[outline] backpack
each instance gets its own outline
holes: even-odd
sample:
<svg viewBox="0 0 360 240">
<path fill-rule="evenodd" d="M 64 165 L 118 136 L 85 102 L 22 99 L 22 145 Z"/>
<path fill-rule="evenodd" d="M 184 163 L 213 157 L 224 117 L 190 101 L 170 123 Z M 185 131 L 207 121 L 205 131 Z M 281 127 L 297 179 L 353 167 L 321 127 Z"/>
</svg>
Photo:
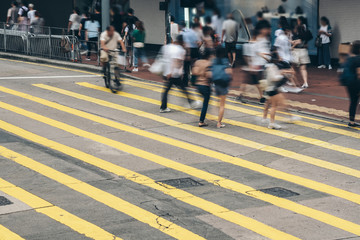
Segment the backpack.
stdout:
<svg viewBox="0 0 360 240">
<path fill-rule="evenodd" d="M 71 51 L 71 47 L 70 40 L 67 36 L 63 36 L 60 43 L 60 47 L 62 52 L 65 53 L 69 53 Z"/>
<path fill-rule="evenodd" d="M 225 59 L 214 59 L 213 64 L 211 68 L 212 72 L 212 82 L 216 85 L 224 87 L 228 87 L 229 86 L 232 79 L 230 75 L 227 73 L 226 72 L 227 67 L 228 69 L 227 60 Z"/>
<path fill-rule="evenodd" d="M 29 9 L 27 7 L 23 6 L 21 7 L 22 11 L 21 17 L 28 17 L 28 15 Z"/>
</svg>

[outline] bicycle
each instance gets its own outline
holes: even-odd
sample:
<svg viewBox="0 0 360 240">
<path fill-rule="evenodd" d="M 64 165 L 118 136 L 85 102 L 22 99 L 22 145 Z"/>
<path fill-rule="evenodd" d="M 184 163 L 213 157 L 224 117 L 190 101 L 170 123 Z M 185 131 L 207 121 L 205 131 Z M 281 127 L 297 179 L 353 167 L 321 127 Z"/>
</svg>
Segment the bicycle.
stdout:
<svg viewBox="0 0 360 240">
<path fill-rule="evenodd" d="M 104 74 L 105 87 L 110 89 L 112 93 L 117 93 L 117 92 L 122 90 L 123 87 L 120 80 L 121 78 L 121 71 L 118 62 L 115 60 L 117 59 L 114 55 L 119 53 L 121 51 L 119 50 L 109 50 L 108 52 L 109 57 L 109 61 L 105 63 Z"/>
</svg>

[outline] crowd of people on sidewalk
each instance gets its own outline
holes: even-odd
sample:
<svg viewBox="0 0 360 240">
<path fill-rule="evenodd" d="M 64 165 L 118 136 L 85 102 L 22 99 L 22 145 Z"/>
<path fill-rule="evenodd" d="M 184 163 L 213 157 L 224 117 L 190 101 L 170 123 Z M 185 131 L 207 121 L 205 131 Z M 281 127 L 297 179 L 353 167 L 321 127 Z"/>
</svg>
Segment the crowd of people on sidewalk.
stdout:
<svg viewBox="0 0 360 240">
<path fill-rule="evenodd" d="M 42 33 L 42 28 L 45 24 L 45 20 L 42 17 L 40 12 L 34 8 L 34 4 L 30 3 L 28 5 L 26 1 L 17 2 L 19 1 L 13 1 L 10 7 L 7 12 L 6 25 L 8 29 L 23 31 L 27 31 L 35 33 Z"/>
</svg>

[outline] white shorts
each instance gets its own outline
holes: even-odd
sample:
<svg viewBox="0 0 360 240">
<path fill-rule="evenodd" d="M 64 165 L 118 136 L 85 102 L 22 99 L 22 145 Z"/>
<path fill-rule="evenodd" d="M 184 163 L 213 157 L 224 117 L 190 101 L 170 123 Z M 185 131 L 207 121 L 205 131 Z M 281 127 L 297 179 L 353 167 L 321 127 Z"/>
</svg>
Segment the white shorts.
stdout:
<svg viewBox="0 0 360 240">
<path fill-rule="evenodd" d="M 308 51 L 308 49 L 304 48 L 300 48 L 296 49 L 296 48 L 292 50 L 292 56 L 293 60 L 292 62 L 296 65 L 306 65 L 311 63 Z"/>
</svg>

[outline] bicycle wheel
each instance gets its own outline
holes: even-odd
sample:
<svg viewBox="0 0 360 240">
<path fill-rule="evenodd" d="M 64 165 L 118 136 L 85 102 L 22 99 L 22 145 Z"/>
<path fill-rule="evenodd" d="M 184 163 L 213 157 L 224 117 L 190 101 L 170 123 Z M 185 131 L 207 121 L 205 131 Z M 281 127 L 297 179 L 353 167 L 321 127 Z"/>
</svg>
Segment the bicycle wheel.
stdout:
<svg viewBox="0 0 360 240">
<path fill-rule="evenodd" d="M 119 67 L 114 67 L 114 77 L 112 78 L 110 78 L 109 86 L 110 90 L 114 93 L 116 93 L 120 90 L 121 86 L 120 79 L 120 71 Z"/>
<path fill-rule="evenodd" d="M 104 74 L 104 80 L 106 88 L 110 88 L 109 87 L 110 84 L 109 84 L 111 77 L 110 64 L 108 63 L 106 63 Z"/>
</svg>

